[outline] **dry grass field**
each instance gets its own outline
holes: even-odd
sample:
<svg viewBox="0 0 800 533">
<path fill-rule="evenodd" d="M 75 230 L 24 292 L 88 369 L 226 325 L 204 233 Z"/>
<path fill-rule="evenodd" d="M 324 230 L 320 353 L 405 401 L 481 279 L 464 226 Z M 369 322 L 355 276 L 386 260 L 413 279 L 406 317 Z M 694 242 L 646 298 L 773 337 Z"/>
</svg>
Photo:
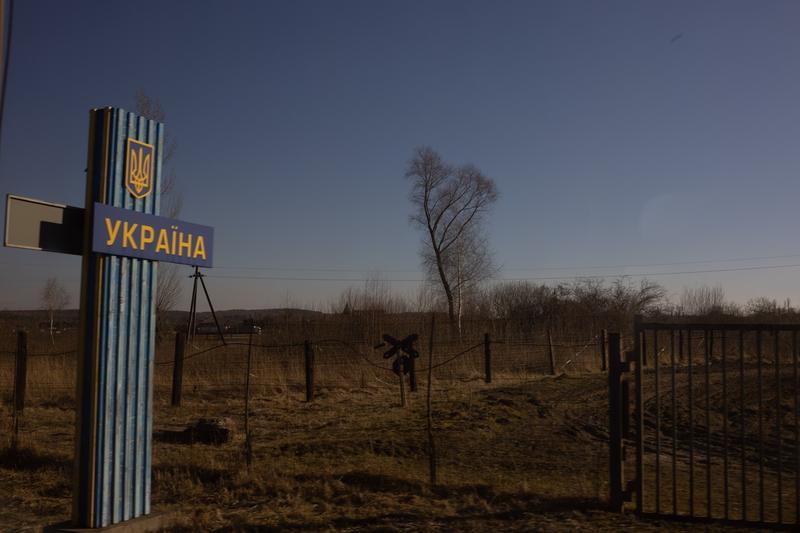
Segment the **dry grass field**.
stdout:
<svg viewBox="0 0 800 533">
<path fill-rule="evenodd" d="M 316 395 L 312 402 L 305 401 L 302 343 L 267 348 L 259 336 L 253 340 L 249 421 L 252 437 L 252 464 L 246 465 L 244 430 L 244 387 L 249 338 L 239 335 L 227 347 L 217 348 L 215 339 L 199 338 L 186 350 L 182 407 L 171 407 L 172 345 L 164 342 L 156 353 L 154 403 L 153 508 L 173 513 L 175 531 L 463 531 L 732 530 L 736 527 L 638 518 L 631 512 L 620 514 L 608 512 L 608 375 L 599 371 L 599 347 L 590 338 L 583 341 L 556 339 L 555 360 L 556 376 L 548 376 L 549 356 L 542 339 L 492 343 L 493 384 L 484 383 L 482 335 L 456 344 L 436 343 L 432 410 L 438 462 L 438 483 L 429 485 L 425 403 L 427 352 L 418 361 L 419 392 L 409 393 L 409 406 L 400 407 L 397 377 L 386 369 L 390 364 L 368 343 L 314 342 Z M 74 421 L 75 339 L 65 336 L 53 342 L 37 334 L 29 342 L 28 385 L 18 451 L 10 451 L 13 337 L 3 339 L 0 348 L 0 531 L 25 531 L 69 517 Z M 672 436 L 675 429 L 678 512 L 687 513 L 689 441 L 694 442 L 696 513 L 705 512 L 705 384 L 698 373 L 693 388 L 693 418 L 689 420 L 688 376 L 683 365 L 676 372 L 675 412 L 672 408 L 671 372 L 663 366 L 659 380 L 662 401 L 655 402 L 655 378 L 652 368 L 645 373 L 645 509 L 653 510 L 657 449 L 663 511 L 672 509 Z M 739 374 L 731 366 L 729 398 L 731 516 L 738 517 L 741 485 L 737 461 L 744 449 L 748 464 L 749 519 L 756 519 L 757 398 L 756 373 L 748 366 L 741 395 Z M 782 370 L 781 405 L 785 519 L 794 517 L 794 384 L 791 366 Z M 712 482 L 716 488 L 722 481 L 721 413 L 719 356 L 712 363 L 710 403 Z M 176 435 L 199 418 L 225 418 L 233 429 L 233 440 L 220 445 L 182 442 Z M 766 373 L 763 402 L 765 453 L 774 457 L 776 448 L 772 425 L 777 397 Z M 765 461 L 766 517 L 771 521 L 776 513 L 775 463 Z M 633 447 L 628 447 L 628 478 L 633 474 Z M 719 498 L 714 500 L 715 515 L 721 513 Z"/>
<path fill-rule="evenodd" d="M 706 526 L 643 520 L 606 511 L 607 475 L 606 375 L 592 374 L 534 377 L 512 384 L 487 385 L 478 380 L 434 383 L 433 410 L 439 460 L 439 484 L 429 486 L 426 450 L 424 387 L 410 396 L 410 406 L 400 408 L 396 388 L 381 384 L 350 388 L 321 387 L 314 402 L 306 403 L 300 387 L 256 389 L 251 404 L 254 461 L 248 469 L 243 454 L 243 408 L 240 389 L 188 393 L 181 408 L 169 407 L 166 393 L 156 395 L 153 488 L 154 509 L 175 512 L 175 531 L 328 531 L 471 531 L 506 530 L 532 531 L 705 530 Z M 58 401 L 32 401 L 25 411 L 21 452 L 0 454 L 0 490 L 5 504 L 0 508 L 0 522 L 5 530 L 21 530 L 62 520 L 69 514 L 72 441 L 74 413 L 68 397 Z M 201 417 L 228 417 L 237 429 L 234 441 L 220 446 L 169 442 L 163 436 Z M 11 416 L 5 403 L 0 414 L 5 425 Z"/>
</svg>

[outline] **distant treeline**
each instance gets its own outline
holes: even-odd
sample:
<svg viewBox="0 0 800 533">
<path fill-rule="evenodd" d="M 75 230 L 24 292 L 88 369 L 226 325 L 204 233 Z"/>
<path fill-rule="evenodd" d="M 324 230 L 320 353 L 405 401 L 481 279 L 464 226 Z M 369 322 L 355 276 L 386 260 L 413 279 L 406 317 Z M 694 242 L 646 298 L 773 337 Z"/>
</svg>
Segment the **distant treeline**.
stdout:
<svg viewBox="0 0 800 533">
<path fill-rule="evenodd" d="M 343 338 L 364 342 L 378 341 L 383 333 L 400 334 L 426 332 L 430 329 L 431 309 L 435 310 L 438 335 L 453 340 L 475 340 L 488 332 L 498 338 L 526 339 L 549 332 L 560 339 L 591 339 L 602 329 L 629 334 L 636 314 L 652 320 L 721 322 L 751 320 L 766 322 L 800 322 L 800 311 L 792 306 L 789 298 L 781 302 L 766 298 L 755 298 L 742 305 L 727 301 L 722 288 L 704 286 L 685 289 L 676 301 L 670 301 L 663 286 L 649 280 L 634 282 L 627 278 L 610 282 L 588 279 L 555 285 L 538 284 L 526 281 L 498 283 L 473 292 L 465 300 L 459 320 L 449 323 L 445 304 L 431 287 L 424 288 L 413 301 L 399 297 L 391 291 L 388 282 L 373 279 L 361 288 L 346 289 L 325 311 L 292 308 L 218 311 L 218 319 L 227 332 L 241 333 L 250 331 L 253 325 L 274 342 L 293 342 L 307 338 Z M 37 331 L 47 312 L 43 311 L 1 311 L 0 318 L 6 333 L 17 326 Z M 188 321 L 188 311 L 169 311 L 159 318 L 159 336 L 161 340 L 171 339 L 175 332 L 184 330 Z M 71 323 L 77 325 L 78 315 L 76 309 L 58 312 L 58 323 L 68 330 Z M 205 326 L 213 324 L 211 313 L 198 313 L 198 323 Z M 202 332 L 211 335 L 215 328 L 206 327 Z"/>
</svg>

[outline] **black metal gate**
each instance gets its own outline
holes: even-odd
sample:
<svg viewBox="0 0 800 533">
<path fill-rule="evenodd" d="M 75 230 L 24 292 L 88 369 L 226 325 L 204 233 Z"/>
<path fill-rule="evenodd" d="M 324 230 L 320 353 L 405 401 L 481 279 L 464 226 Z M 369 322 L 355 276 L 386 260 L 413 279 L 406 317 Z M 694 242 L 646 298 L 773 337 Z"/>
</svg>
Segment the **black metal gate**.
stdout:
<svg viewBox="0 0 800 533">
<path fill-rule="evenodd" d="M 798 373 L 798 324 L 770 324 L 647 323 L 636 320 L 632 348 L 621 357 L 619 335 L 609 334 L 610 504 L 619 511 L 630 500 L 640 514 L 731 521 L 749 524 L 787 526 L 800 524 L 800 461 Z"/>
</svg>

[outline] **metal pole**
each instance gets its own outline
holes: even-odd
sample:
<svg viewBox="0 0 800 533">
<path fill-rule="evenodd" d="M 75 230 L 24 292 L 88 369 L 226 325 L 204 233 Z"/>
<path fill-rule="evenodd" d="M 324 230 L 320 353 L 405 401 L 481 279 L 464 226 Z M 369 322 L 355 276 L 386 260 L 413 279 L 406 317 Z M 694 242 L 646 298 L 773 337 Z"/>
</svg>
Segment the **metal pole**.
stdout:
<svg viewBox="0 0 800 533">
<path fill-rule="evenodd" d="M 777 520 L 779 524 L 783 524 L 783 465 L 782 440 L 781 436 L 782 428 L 781 419 L 782 415 L 781 410 L 781 384 L 779 344 L 779 333 L 776 329 L 774 333 L 774 343 L 773 347 L 775 370 L 775 393 L 776 425 L 775 429 L 776 433 L 777 473 Z"/>
<path fill-rule="evenodd" d="M 0 80 L 0 136 L 2 133 L 2 126 L 4 122 L 5 97 L 8 77 L 12 39 L 13 17 L 13 0 L 0 0 L 0 46 L 2 46 L 2 50 L 0 50 L 0 57 L 2 60 L 2 80 Z M 5 19 L 9 20 L 6 25 Z"/>
<path fill-rule="evenodd" d="M 712 513 L 712 486 L 711 482 L 712 478 L 711 465 L 711 428 L 710 405 L 710 365 L 711 353 L 713 350 L 713 330 L 706 329 L 704 332 L 704 362 L 705 384 L 705 414 L 706 436 L 705 440 L 706 450 L 706 517 L 711 519 Z"/>
<path fill-rule="evenodd" d="M 795 483 L 795 523 L 800 525 L 800 382 L 798 379 L 798 351 L 797 332 L 794 331 L 792 337 L 792 377 L 794 393 L 794 449 Z"/>
<path fill-rule="evenodd" d="M 689 428 L 689 516 L 694 517 L 695 500 L 694 467 L 694 408 L 693 353 L 692 347 L 693 337 L 693 332 L 690 327 L 687 331 L 687 347 L 688 369 L 688 406 Z"/>
<path fill-rule="evenodd" d="M 409 355 L 408 357 L 409 371 L 409 388 L 410 392 L 417 392 L 417 384 L 415 364 L 415 360 L 416 358 Z"/>
<path fill-rule="evenodd" d="M 607 337 L 608 333 L 606 329 L 601 329 L 600 343 L 601 371 L 605 372 L 607 369 Z"/>
<path fill-rule="evenodd" d="M 675 339 L 675 332 L 670 330 L 670 359 L 671 373 L 670 377 L 671 389 L 672 436 L 672 511 L 676 516 L 678 513 L 677 478 L 677 400 L 676 377 L 676 362 Z M 682 350 L 682 334 L 679 333 L 678 337 L 680 345 L 680 350 Z"/>
<path fill-rule="evenodd" d="M 404 369 L 402 364 L 400 364 L 399 369 L 399 377 L 400 395 L 400 399 L 401 407 L 405 407 L 406 405 L 405 381 L 404 376 Z M 398 357 L 402 357 L 399 354 Z"/>
<path fill-rule="evenodd" d="M 656 445 L 655 468 L 655 481 L 656 513 L 660 514 L 661 510 L 661 402 L 660 383 L 661 379 L 660 374 L 660 357 L 658 343 L 658 329 L 653 329 L 653 351 L 654 353 L 653 360 L 655 375 L 656 427 L 655 429 Z"/>
<path fill-rule="evenodd" d="M 758 483 L 759 493 L 759 521 L 763 522 L 765 519 L 765 513 L 764 452 L 763 415 L 763 360 L 762 337 L 762 331 L 757 329 L 756 336 L 757 366 L 758 392 L 758 415 L 757 419 L 758 423 L 758 471 L 759 479 Z"/>
<path fill-rule="evenodd" d="M 643 501 L 644 503 L 644 466 L 643 462 L 644 442 L 643 390 L 643 369 L 645 357 L 643 352 L 644 334 L 640 327 L 640 320 L 637 316 L 634 333 L 634 358 L 636 366 L 635 375 L 635 395 L 636 407 L 635 411 L 636 425 L 636 437 L 637 441 L 636 450 L 636 507 L 638 512 L 644 512 Z"/>
<path fill-rule="evenodd" d="M 747 520 L 747 462 L 746 458 L 747 444 L 745 437 L 745 372 L 744 349 L 744 330 L 739 330 L 739 337 L 739 394 L 740 398 L 739 407 L 740 408 L 739 431 L 741 470 L 740 471 L 741 480 L 740 484 L 741 492 L 741 520 Z"/>
<path fill-rule="evenodd" d="M 204 275 L 198 272 L 198 275 L 204 292 L 213 318 L 218 332 L 223 345 L 227 345 L 221 328 L 218 320 L 212 303 L 208 292 L 203 279 Z M 252 331 L 251 334 L 252 337 Z"/>
<path fill-rule="evenodd" d="M 191 344 L 196 328 L 196 300 L 197 292 L 198 270 L 196 266 L 195 271 L 191 278 L 193 278 L 193 286 L 192 295 L 190 303 L 189 317 L 187 327 L 187 341 Z"/>
<path fill-rule="evenodd" d="M 245 448 L 246 462 L 249 467 L 252 461 L 252 449 L 249 425 L 249 412 L 250 390 L 252 355 L 252 327 L 248 339 L 248 348 L 246 370 L 245 397 L 245 411 L 244 415 L 245 438 Z"/>
<path fill-rule="evenodd" d="M 427 429 L 429 449 L 429 472 L 431 485 L 435 485 L 437 481 L 437 474 L 436 451 L 433 432 L 432 409 L 431 397 L 432 393 L 433 347 L 434 349 L 435 313 L 431 313 L 431 324 L 429 342 L 429 358 L 428 365 L 427 388 L 426 408 L 427 412 Z"/>
<path fill-rule="evenodd" d="M 17 331 L 17 348 L 15 358 L 14 389 L 13 422 L 12 448 L 16 448 L 18 443 L 18 437 L 20 422 L 24 408 L 27 379 L 27 333 L 24 331 Z"/>
<path fill-rule="evenodd" d="M 723 402 L 722 406 L 723 414 L 723 466 L 724 508 L 724 517 L 727 521 L 730 517 L 730 512 L 729 495 L 730 491 L 729 484 L 729 474 L 728 470 L 729 464 L 729 431 L 728 408 L 727 375 L 727 331 L 722 330 L 721 349 L 722 379 L 722 390 Z"/>
<path fill-rule="evenodd" d="M 609 504 L 612 512 L 621 512 L 623 507 L 622 431 L 622 411 L 621 378 L 622 374 L 621 367 L 619 333 L 608 333 L 609 367 L 608 376 L 609 392 Z"/>
</svg>

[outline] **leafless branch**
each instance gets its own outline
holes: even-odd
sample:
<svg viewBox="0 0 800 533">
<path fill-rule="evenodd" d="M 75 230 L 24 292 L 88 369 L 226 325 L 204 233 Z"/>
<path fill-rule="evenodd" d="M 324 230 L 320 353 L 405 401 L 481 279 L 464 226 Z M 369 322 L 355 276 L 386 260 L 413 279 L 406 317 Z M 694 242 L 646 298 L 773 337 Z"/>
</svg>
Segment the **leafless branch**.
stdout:
<svg viewBox="0 0 800 533">
<path fill-rule="evenodd" d="M 413 182 L 410 197 L 414 210 L 409 220 L 424 231 L 425 235 L 421 256 L 423 264 L 430 278 L 438 278 L 447 303 L 451 327 L 455 324 L 457 315 L 460 320 L 465 294 L 474 285 L 488 278 L 492 271 L 491 260 L 486 239 L 481 230 L 482 217 L 496 200 L 498 195 L 494 182 L 473 165 L 455 167 L 444 162 L 439 154 L 429 147 L 421 147 L 416 149 L 408 164 L 406 175 Z"/>
</svg>

